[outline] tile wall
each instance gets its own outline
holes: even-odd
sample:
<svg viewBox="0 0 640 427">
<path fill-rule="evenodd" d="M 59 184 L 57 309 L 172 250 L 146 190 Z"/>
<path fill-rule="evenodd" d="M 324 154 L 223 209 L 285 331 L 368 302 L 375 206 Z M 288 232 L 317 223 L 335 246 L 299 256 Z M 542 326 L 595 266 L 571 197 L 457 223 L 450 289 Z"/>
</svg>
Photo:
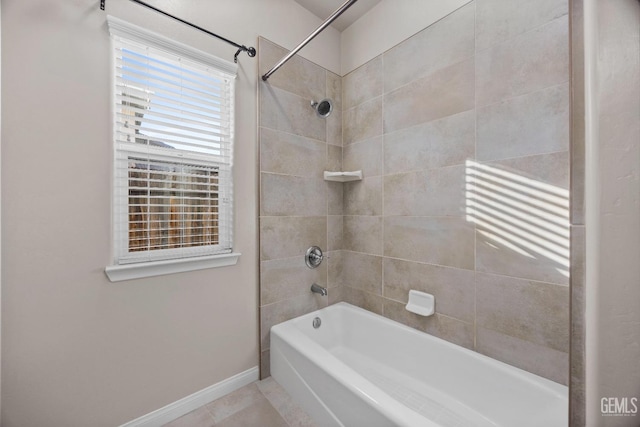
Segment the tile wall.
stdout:
<svg viewBox="0 0 640 427">
<path fill-rule="evenodd" d="M 343 184 L 323 181 L 323 170 L 340 171 L 342 160 L 342 134 L 341 77 L 296 55 L 265 82 L 259 82 L 260 222 L 260 319 L 261 377 L 269 377 L 269 331 L 271 326 L 320 308 L 341 299 L 341 289 L 337 288 L 336 270 L 341 264 Z M 262 38 L 258 41 L 259 69 L 261 76 L 283 57 L 288 51 Z M 328 259 L 313 271 L 305 265 L 304 254 L 311 244 L 323 248 Z M 318 118 L 310 104 L 312 100 L 318 101 L 327 97 L 334 99 L 334 112 L 326 119 Z M 329 289 L 329 297 L 322 297 L 309 291 L 314 282 Z"/>
<path fill-rule="evenodd" d="M 569 47 L 567 0 L 524 1 L 476 0 L 343 77 L 343 165 L 346 170 L 363 169 L 364 181 L 344 184 L 342 273 L 337 277 L 346 301 L 563 384 L 568 383 L 569 317 Z M 436 315 L 426 319 L 405 311 L 409 288 L 432 293 L 436 298 Z"/>
<path fill-rule="evenodd" d="M 569 318 L 569 46 L 567 0 L 524 1 L 475 0 L 340 79 L 336 75 L 297 56 L 260 86 L 260 212 L 261 266 L 260 298 L 262 377 L 268 376 L 269 328 L 277 323 L 342 300 L 561 383 L 568 384 Z M 426 319 L 404 310 L 410 288 L 432 293 L 436 298 L 436 314 Z M 262 38 L 259 44 L 260 73 L 264 73 L 287 52 Z M 342 184 L 323 182 L 322 170 L 363 170 L 364 180 Z M 302 258 L 309 243 L 328 249 L 329 260 L 316 270 L 308 270 Z M 328 120 L 318 119 L 308 103 L 327 96 L 336 100 L 336 110 Z M 308 288 L 314 281 L 329 288 L 329 299 L 310 294 Z"/>
<path fill-rule="evenodd" d="M 586 256 L 585 193 L 586 146 L 585 135 L 586 128 L 585 83 L 584 0 L 569 0 L 569 13 L 571 48 L 571 89 L 572 97 L 571 120 L 570 170 L 571 192 L 570 196 L 571 248 L 570 309 L 571 326 L 570 337 L 569 411 L 569 425 L 573 427 L 584 426 L 586 422 L 586 323 L 585 319 L 586 303 L 585 287 L 586 283 Z"/>
</svg>

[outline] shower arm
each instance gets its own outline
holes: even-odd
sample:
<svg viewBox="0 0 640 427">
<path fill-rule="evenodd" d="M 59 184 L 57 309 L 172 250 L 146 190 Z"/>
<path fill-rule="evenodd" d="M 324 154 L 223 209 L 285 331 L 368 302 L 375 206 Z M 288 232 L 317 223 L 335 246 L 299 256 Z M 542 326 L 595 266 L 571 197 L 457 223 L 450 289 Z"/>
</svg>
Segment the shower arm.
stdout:
<svg viewBox="0 0 640 427">
<path fill-rule="evenodd" d="M 297 53 L 301 49 L 313 39 L 336 19 L 358 0 L 348 0 L 331 15 L 313 32 L 304 40 L 283 58 L 270 70 L 262 76 L 262 80 L 265 81 L 276 71 Z"/>
</svg>

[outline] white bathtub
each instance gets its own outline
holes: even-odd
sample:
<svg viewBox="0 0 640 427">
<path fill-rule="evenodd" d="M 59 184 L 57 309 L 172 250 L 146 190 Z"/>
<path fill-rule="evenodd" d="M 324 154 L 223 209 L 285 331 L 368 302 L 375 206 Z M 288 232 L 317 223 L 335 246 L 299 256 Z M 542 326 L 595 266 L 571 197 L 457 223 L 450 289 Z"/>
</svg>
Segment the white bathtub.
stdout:
<svg viewBox="0 0 640 427">
<path fill-rule="evenodd" d="M 371 427 L 375 426 L 464 427 L 468 426 L 541 427 L 568 426 L 568 404 L 566 387 L 403 325 L 346 303 L 340 303 L 271 327 L 271 374 L 314 419 L 318 426 Z M 318 329 L 313 329 L 312 322 L 317 316 L 323 322 Z"/>
</svg>

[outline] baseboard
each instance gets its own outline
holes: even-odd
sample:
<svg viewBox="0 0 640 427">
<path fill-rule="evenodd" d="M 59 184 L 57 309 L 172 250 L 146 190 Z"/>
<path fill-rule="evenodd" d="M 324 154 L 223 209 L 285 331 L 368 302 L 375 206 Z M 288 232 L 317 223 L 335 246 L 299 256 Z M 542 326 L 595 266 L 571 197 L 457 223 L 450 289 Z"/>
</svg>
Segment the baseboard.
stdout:
<svg viewBox="0 0 640 427">
<path fill-rule="evenodd" d="M 204 389 L 159 409 L 122 425 L 119 427 L 159 427 L 219 398 L 255 381 L 259 380 L 259 369 L 257 366 L 252 368 Z"/>
</svg>

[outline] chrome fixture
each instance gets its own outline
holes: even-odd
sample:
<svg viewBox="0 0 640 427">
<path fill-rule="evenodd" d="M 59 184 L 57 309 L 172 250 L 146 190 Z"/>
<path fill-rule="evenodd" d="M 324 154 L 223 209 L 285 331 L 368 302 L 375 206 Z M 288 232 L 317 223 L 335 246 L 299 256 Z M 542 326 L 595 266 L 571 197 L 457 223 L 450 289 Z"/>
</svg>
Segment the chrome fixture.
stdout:
<svg viewBox="0 0 640 427">
<path fill-rule="evenodd" d="M 305 257 L 305 262 L 308 267 L 312 269 L 317 268 L 321 263 L 324 258 L 323 252 L 320 247 L 316 246 L 310 246 L 306 252 Z"/>
<path fill-rule="evenodd" d="M 317 115 L 321 118 L 325 118 L 329 117 L 333 110 L 333 102 L 330 98 L 326 98 L 320 101 L 311 101 L 311 105 L 316 111 Z"/>
<path fill-rule="evenodd" d="M 321 319 L 319 317 L 315 317 L 312 322 L 312 325 L 314 329 L 318 329 L 321 325 Z"/>
<path fill-rule="evenodd" d="M 318 285 L 315 283 L 313 283 L 311 287 L 311 291 L 314 293 L 317 293 L 321 295 L 322 296 L 327 296 L 327 289 Z"/>
<path fill-rule="evenodd" d="M 321 32 L 350 7 L 358 0 L 348 0 L 331 15 L 313 32 L 304 40 L 282 59 L 270 70 L 262 76 L 262 80 L 265 81 L 277 70 L 301 49 Z"/>
</svg>

